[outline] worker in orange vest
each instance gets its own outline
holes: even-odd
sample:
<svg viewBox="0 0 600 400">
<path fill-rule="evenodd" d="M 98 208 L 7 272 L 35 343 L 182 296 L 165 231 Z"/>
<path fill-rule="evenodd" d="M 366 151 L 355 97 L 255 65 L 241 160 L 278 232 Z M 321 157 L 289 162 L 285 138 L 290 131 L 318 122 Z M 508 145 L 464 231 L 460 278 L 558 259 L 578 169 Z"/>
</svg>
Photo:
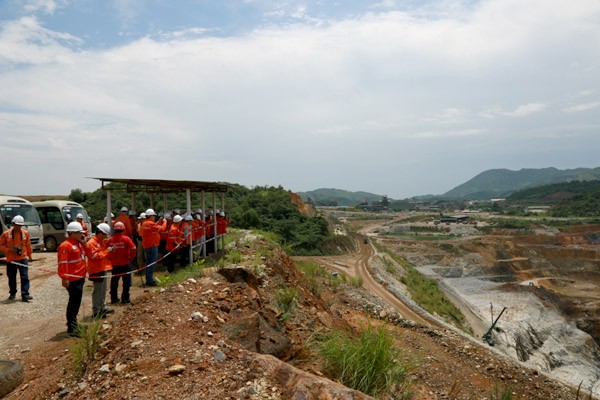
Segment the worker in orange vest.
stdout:
<svg viewBox="0 0 600 400">
<path fill-rule="evenodd" d="M 84 222 L 84 218 L 83 214 L 79 213 L 78 213 L 76 217 L 76 221 L 80 223 L 84 231 L 84 239 L 87 240 L 90 238 L 89 230 L 86 223 Z"/>
<path fill-rule="evenodd" d="M 77 320 L 77 316 L 80 308 L 86 272 L 86 249 L 83 240 L 84 230 L 80 223 L 76 222 L 72 222 L 67 225 L 66 231 L 68 236 L 66 240 L 61 243 L 57 250 L 58 264 L 58 274 L 62 281 L 62 286 L 67 289 L 69 296 L 66 313 L 67 323 L 67 334 L 70 336 L 80 336 Z"/>
<path fill-rule="evenodd" d="M 114 228 L 114 235 L 108 241 L 107 245 L 115 250 L 111 253 L 112 271 L 112 275 L 110 285 L 110 292 L 111 304 L 119 303 L 118 288 L 119 280 L 123 278 L 123 287 L 120 301 L 124 304 L 130 303 L 130 288 L 132 284 L 131 269 L 131 262 L 136 258 L 136 246 L 132 240 L 125 233 L 125 225 L 120 221 L 115 223 Z"/>
<path fill-rule="evenodd" d="M 158 258 L 158 247 L 160 243 L 160 233 L 166 230 L 166 220 L 155 221 L 157 215 L 153 209 L 149 209 L 145 211 L 146 217 L 141 226 L 142 245 L 145 253 L 147 266 L 146 271 L 146 286 L 157 286 L 158 283 L 154 276 L 154 271 Z"/>
<path fill-rule="evenodd" d="M 29 232 L 23 228 L 25 223 L 24 218 L 20 215 L 16 215 L 12 220 L 12 228 L 5 231 L 0 237 L 0 248 L 4 253 L 6 257 L 7 263 L 6 267 L 9 286 L 9 296 L 8 300 L 15 300 L 17 291 L 17 271 L 19 271 L 21 288 L 21 298 L 23 302 L 28 302 L 34 298 L 29 294 L 30 282 L 28 275 L 28 263 L 32 258 L 32 251 Z"/>
<path fill-rule="evenodd" d="M 123 206 L 120 211 L 121 211 L 119 216 L 114 220 L 114 222 L 113 227 L 117 222 L 121 222 L 124 224 L 125 228 L 125 234 L 131 238 L 133 235 L 133 231 L 132 227 L 131 222 L 128 215 L 128 208 L 124 206 Z"/>
<path fill-rule="evenodd" d="M 183 218 L 179 215 L 175 215 L 167 236 L 166 249 L 169 253 L 169 255 L 166 261 L 168 273 L 172 273 L 174 270 L 176 260 L 180 252 L 180 247 L 184 242 L 184 232 L 182 228 Z"/>
<path fill-rule="evenodd" d="M 108 247 L 107 244 L 111 230 L 109 225 L 103 222 L 97 226 L 97 231 L 94 237 L 87 242 L 88 254 L 88 259 L 87 270 L 89 278 L 93 283 L 94 288 L 92 295 L 92 314 L 93 318 L 104 318 L 115 311 L 106 308 L 107 273 L 112 270 L 112 265 L 110 255 L 114 250 L 114 246 Z"/>
</svg>

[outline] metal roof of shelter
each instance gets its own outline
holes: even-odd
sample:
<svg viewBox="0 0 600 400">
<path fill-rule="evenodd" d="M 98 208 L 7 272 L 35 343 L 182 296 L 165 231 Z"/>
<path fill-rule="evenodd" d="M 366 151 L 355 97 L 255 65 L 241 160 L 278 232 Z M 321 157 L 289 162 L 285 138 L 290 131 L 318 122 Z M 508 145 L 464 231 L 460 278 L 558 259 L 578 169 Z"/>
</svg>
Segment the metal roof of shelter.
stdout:
<svg viewBox="0 0 600 400">
<path fill-rule="evenodd" d="M 193 192 L 200 192 L 204 191 L 211 192 L 226 192 L 231 186 L 223 183 L 199 181 L 177 180 L 140 179 L 114 178 L 109 178 L 89 177 L 89 179 L 95 179 L 101 181 L 103 190 L 105 183 L 123 183 L 126 185 L 125 189 L 129 192 L 139 192 L 168 193 L 189 190 Z"/>
</svg>

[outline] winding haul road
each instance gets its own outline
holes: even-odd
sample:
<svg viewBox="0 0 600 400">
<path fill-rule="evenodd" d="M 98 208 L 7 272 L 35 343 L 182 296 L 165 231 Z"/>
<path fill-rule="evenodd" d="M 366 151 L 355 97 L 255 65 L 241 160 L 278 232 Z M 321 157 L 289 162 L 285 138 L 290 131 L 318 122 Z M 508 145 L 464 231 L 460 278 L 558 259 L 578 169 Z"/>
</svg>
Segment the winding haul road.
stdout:
<svg viewBox="0 0 600 400">
<path fill-rule="evenodd" d="M 359 252 L 338 256 L 293 257 L 294 259 L 301 260 L 308 260 L 316 262 L 332 270 L 348 275 L 346 276 L 362 278 L 364 287 L 372 293 L 378 296 L 406 319 L 425 325 L 430 325 L 434 322 L 425 318 L 413 310 L 385 288 L 385 287 L 374 279 L 368 268 L 368 263 L 370 258 L 373 254 L 373 250 L 370 244 L 363 243 L 362 236 L 356 234 L 351 236 Z"/>
<path fill-rule="evenodd" d="M 352 234 L 352 238 L 358 251 L 339 256 L 294 257 L 294 259 L 303 260 L 308 260 L 316 262 L 331 270 L 346 274 L 351 277 L 358 277 L 362 278 L 364 287 L 372 293 L 378 296 L 390 306 L 394 308 L 404 319 L 411 320 L 417 323 L 425 325 L 432 325 L 438 327 L 444 326 L 432 316 L 428 318 L 416 312 L 392 293 L 382 284 L 374 279 L 368 268 L 369 260 L 373 254 L 373 249 L 371 245 L 363 242 L 364 236 L 357 234 Z M 453 293 L 445 291 L 445 294 L 454 305 L 461 310 L 473 332 L 473 337 L 480 337 L 488 330 L 488 325 L 478 317 L 460 297 Z"/>
</svg>

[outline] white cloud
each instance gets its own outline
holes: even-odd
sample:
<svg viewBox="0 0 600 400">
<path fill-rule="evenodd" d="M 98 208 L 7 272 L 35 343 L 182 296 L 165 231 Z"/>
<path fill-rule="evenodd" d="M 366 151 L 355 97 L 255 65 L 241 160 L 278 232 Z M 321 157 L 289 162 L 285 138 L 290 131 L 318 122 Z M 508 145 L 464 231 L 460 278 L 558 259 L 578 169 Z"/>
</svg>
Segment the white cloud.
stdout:
<svg viewBox="0 0 600 400">
<path fill-rule="evenodd" d="M 57 8 L 66 6 L 68 4 L 68 0 L 28 0 L 24 6 L 24 10 L 29 13 L 34 13 L 40 11 L 51 15 L 55 12 Z"/>
<path fill-rule="evenodd" d="M 201 28 L 168 32 L 134 40 L 126 45 L 102 50 L 81 50 L 82 41 L 66 33 L 51 31 L 31 17 L 3 23 L 0 35 L 0 115 L 0 132 L 13 132 L 10 146 L 25 149 L 32 143 L 48 147 L 33 152 L 29 159 L 37 169 L 46 168 L 49 175 L 61 173 L 47 159 L 61 160 L 66 148 L 82 167 L 81 176 L 121 175 L 206 180 L 229 180 L 246 184 L 279 184 L 294 188 L 299 169 L 318 182 L 390 194 L 396 196 L 439 192 L 439 180 L 407 177 L 393 185 L 411 187 L 427 183 L 417 193 L 403 192 L 404 188 L 383 189 L 390 183 L 362 165 L 376 165 L 379 171 L 398 171 L 408 165 L 424 165 L 415 169 L 429 175 L 451 174 L 457 163 L 449 156 L 470 146 L 477 148 L 477 156 L 460 161 L 475 174 L 507 159 L 511 138 L 536 141 L 546 132 L 552 133 L 553 159 L 561 160 L 561 143 L 567 131 L 575 128 L 587 144 L 584 153 L 598 142 L 587 113 L 575 113 L 577 107 L 598 107 L 591 97 L 587 103 L 565 108 L 567 93 L 578 93 L 596 86 L 598 74 L 588 68 L 600 64 L 600 26 L 590 23 L 600 17 L 600 3 L 584 0 L 567 4 L 557 0 L 508 1 L 482 1 L 474 6 L 412 12 L 379 12 L 337 22 L 262 28 L 240 37 L 211 37 Z M 568 121 L 558 120 L 559 115 L 541 111 L 555 108 L 570 112 Z M 297 9 L 297 19 L 311 18 L 305 9 Z M 125 15 L 132 2 L 120 1 Z M 42 153 L 45 164 L 33 160 Z M 380 187 L 367 187 L 377 180 Z M 548 152 L 540 155 L 546 164 Z"/>
<path fill-rule="evenodd" d="M 533 113 L 539 112 L 547 108 L 546 104 L 536 103 L 529 103 L 522 105 L 518 106 L 515 110 L 508 112 L 501 113 L 504 115 L 516 117 L 520 117 L 529 115 Z"/>
<path fill-rule="evenodd" d="M 378 9 L 391 9 L 395 7 L 396 7 L 396 1 L 394 0 L 382 0 L 384 1 L 370 5 L 369 8 Z"/>
<path fill-rule="evenodd" d="M 600 107 L 600 102 L 590 102 L 592 103 L 588 103 L 580 104 L 564 108 L 564 111 L 569 113 L 585 111 Z"/>
</svg>

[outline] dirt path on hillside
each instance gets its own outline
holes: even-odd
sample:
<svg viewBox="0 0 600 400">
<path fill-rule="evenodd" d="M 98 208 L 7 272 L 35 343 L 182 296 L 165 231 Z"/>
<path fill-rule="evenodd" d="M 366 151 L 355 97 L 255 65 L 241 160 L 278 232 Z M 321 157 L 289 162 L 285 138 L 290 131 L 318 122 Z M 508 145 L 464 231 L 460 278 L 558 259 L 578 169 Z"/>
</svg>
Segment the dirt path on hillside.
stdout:
<svg viewBox="0 0 600 400">
<path fill-rule="evenodd" d="M 293 257 L 299 260 L 308 260 L 313 261 L 325 266 L 329 269 L 345 274 L 351 277 L 360 277 L 363 281 L 363 286 L 372 293 L 378 296 L 405 318 L 421 324 L 431 325 L 432 321 L 427 320 L 413 310 L 394 295 L 388 291 L 385 287 L 375 280 L 368 269 L 368 263 L 370 258 L 373 254 L 373 250 L 369 244 L 365 244 L 353 236 L 356 248 L 360 251 L 350 253 L 346 255 L 336 256 L 302 257 Z"/>
</svg>

